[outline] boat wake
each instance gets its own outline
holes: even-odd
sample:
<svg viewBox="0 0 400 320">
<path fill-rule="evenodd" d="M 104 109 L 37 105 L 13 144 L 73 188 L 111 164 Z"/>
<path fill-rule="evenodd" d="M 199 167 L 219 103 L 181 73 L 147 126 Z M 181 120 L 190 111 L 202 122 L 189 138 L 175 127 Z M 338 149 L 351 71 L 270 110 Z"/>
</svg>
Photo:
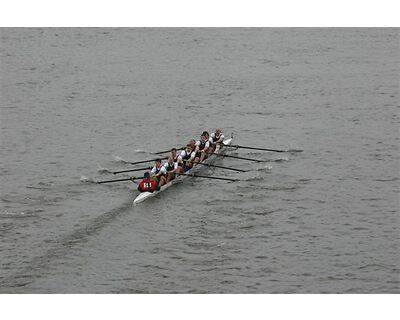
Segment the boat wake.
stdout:
<svg viewBox="0 0 400 320">
<path fill-rule="evenodd" d="M 72 249 L 80 244 L 87 242 L 91 236 L 97 233 L 110 223 L 114 219 L 119 215 L 124 213 L 131 209 L 131 202 L 126 202 L 110 211 L 105 212 L 93 219 L 86 222 L 86 224 L 77 229 L 73 230 L 69 233 L 60 236 L 54 241 L 52 246 L 46 246 L 46 251 L 39 255 L 32 258 L 27 264 L 27 266 L 15 271 L 15 273 L 8 277 L 0 277 L 0 293 L 3 293 L 3 288 L 22 288 L 28 286 L 37 279 L 43 276 L 46 271 L 53 261 L 59 259 L 64 258 Z M 20 213 L 22 216 L 24 213 Z"/>
</svg>

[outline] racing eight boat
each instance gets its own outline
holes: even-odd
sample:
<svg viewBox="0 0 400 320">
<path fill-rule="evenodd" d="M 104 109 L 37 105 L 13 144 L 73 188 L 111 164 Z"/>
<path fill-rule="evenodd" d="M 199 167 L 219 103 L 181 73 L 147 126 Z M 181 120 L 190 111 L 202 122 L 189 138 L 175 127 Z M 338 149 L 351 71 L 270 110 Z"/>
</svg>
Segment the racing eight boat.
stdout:
<svg viewBox="0 0 400 320">
<path fill-rule="evenodd" d="M 191 176 L 195 176 L 195 172 L 196 173 L 207 168 L 207 164 L 213 164 L 217 159 L 225 154 L 229 148 L 226 147 L 232 144 L 233 137 L 223 141 L 223 143 L 217 145 L 215 152 L 206 159 L 200 164 L 195 165 L 195 166 L 184 174 L 178 176 L 173 180 L 162 186 L 159 191 L 149 192 L 142 192 L 134 199 L 133 203 L 136 204 L 140 203 L 159 194 L 172 186 L 177 183 L 179 183 Z"/>
</svg>

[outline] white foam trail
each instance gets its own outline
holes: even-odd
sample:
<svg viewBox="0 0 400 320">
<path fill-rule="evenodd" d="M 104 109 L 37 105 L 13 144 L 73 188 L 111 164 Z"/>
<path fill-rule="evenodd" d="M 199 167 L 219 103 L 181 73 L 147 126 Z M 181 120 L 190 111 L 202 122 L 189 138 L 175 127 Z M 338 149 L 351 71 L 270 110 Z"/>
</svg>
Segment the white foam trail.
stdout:
<svg viewBox="0 0 400 320">
<path fill-rule="evenodd" d="M 95 180 L 86 176 L 82 175 L 80 178 L 81 183 L 82 182 L 89 183 L 95 183 Z"/>
<path fill-rule="evenodd" d="M 127 163 L 129 162 L 125 160 L 124 159 L 118 156 L 113 155 L 112 158 L 113 156 L 114 161 L 118 162 Z"/>
<path fill-rule="evenodd" d="M 148 153 L 146 151 L 139 149 L 134 150 L 135 153 Z"/>
<path fill-rule="evenodd" d="M 289 158 L 287 157 L 279 157 L 281 158 L 277 158 L 272 161 L 278 162 L 285 161 L 289 161 Z"/>
<path fill-rule="evenodd" d="M 101 167 L 99 164 L 98 167 L 97 171 L 100 173 L 111 173 L 113 172 L 109 170 L 109 169 Z"/>
<path fill-rule="evenodd" d="M 25 215 L 25 212 L 11 212 L 6 210 L 0 213 L 3 215 L 16 216 L 21 215 Z"/>
<path fill-rule="evenodd" d="M 261 171 L 272 170 L 273 168 L 273 166 L 271 165 L 265 165 L 264 167 L 256 169 L 258 170 L 256 171 Z"/>
</svg>

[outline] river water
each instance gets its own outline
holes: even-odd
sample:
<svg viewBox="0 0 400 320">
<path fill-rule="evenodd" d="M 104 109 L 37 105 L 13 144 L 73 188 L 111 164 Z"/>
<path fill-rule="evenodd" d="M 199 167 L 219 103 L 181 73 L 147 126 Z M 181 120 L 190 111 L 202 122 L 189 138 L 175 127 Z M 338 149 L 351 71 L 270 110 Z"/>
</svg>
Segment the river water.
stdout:
<svg viewBox="0 0 400 320">
<path fill-rule="evenodd" d="M 1 132 L 0 293 L 400 293 L 399 261 L 399 29 L 56 29 L 1 29 Z M 205 129 L 211 131 L 217 125 L 238 144 L 277 149 L 296 149 L 304 152 L 275 153 L 240 149 L 231 154 L 271 161 L 258 163 L 228 158 L 218 161 L 220 165 L 252 170 L 243 174 L 224 170 L 204 170 L 204 174 L 242 179 L 234 183 L 203 179 L 191 179 L 140 205 L 132 206 L 136 185 L 126 182 L 98 185 L 94 181 L 128 177 L 112 175 L 109 171 L 132 168 L 123 161 L 136 161 L 155 157 L 149 153 L 185 143 Z"/>
</svg>

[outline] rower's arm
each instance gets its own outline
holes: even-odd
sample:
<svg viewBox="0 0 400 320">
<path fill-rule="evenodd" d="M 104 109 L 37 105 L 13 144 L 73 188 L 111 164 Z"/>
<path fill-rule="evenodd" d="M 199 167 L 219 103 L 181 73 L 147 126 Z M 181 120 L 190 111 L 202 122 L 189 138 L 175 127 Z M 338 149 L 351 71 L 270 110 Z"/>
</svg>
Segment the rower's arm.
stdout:
<svg viewBox="0 0 400 320">
<path fill-rule="evenodd" d="M 224 137 L 222 134 L 221 137 L 214 143 L 222 143 L 224 141 Z"/>
<path fill-rule="evenodd" d="M 162 166 L 158 174 L 156 175 L 157 177 L 162 175 L 163 174 L 167 174 L 167 170 L 166 170 L 165 166 Z"/>
</svg>

